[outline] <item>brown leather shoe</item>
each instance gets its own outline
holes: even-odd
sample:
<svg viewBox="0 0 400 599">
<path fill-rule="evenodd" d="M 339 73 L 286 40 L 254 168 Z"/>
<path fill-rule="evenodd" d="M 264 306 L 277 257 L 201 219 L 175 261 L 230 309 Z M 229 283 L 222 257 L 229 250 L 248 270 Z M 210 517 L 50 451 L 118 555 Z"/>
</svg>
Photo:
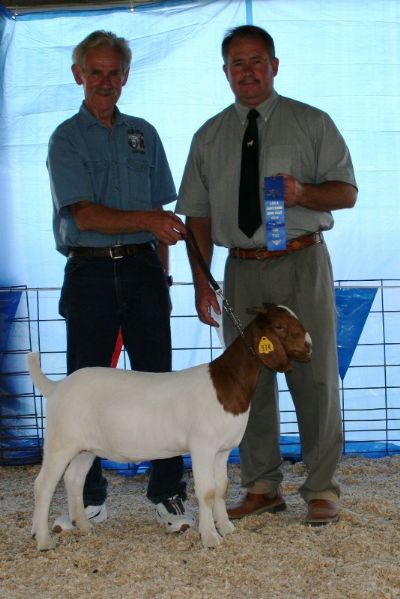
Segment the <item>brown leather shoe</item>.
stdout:
<svg viewBox="0 0 400 599">
<path fill-rule="evenodd" d="M 338 521 L 339 517 L 339 508 L 338 503 L 331 500 L 323 499 L 314 499 L 309 501 L 308 505 L 308 509 L 305 522 L 312 526 L 319 526 Z"/>
<path fill-rule="evenodd" d="M 265 494 L 255 494 L 248 491 L 239 504 L 226 509 L 230 519 L 239 519 L 248 515 L 255 514 L 260 514 L 266 512 L 274 513 L 280 511 L 286 510 L 286 504 L 280 492 L 277 492 L 275 496 L 271 497 Z"/>
</svg>

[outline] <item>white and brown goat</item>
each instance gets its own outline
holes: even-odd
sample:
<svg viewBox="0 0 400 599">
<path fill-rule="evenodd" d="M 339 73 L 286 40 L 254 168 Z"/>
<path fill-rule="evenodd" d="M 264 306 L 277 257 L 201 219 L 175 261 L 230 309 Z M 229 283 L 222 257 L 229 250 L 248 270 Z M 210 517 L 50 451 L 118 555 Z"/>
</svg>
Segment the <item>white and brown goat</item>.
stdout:
<svg viewBox="0 0 400 599">
<path fill-rule="evenodd" d="M 234 527 L 227 517 L 225 501 L 227 485 L 227 462 L 230 451 L 241 442 L 248 419 L 251 399 L 263 364 L 277 371 L 290 371 L 290 359 L 307 362 L 311 355 L 311 339 L 300 322 L 290 310 L 280 306 L 269 306 L 252 310 L 256 316 L 244 330 L 244 339 L 240 336 L 216 359 L 209 363 L 170 373 L 148 373 L 100 367 L 83 368 L 57 382 L 46 377 L 40 369 L 38 352 L 28 354 L 29 369 L 34 383 L 47 399 L 47 427 L 42 468 L 35 482 L 35 507 L 31 532 L 36 538 L 38 550 L 47 550 L 54 546 L 48 527 L 49 506 L 56 486 L 65 470 L 64 480 L 67 492 L 70 519 L 81 530 L 88 531 L 90 527 L 85 515 L 83 501 L 83 486 L 86 475 L 96 455 L 118 462 L 139 462 L 190 453 L 199 511 L 199 530 L 204 547 L 214 547 L 220 544 L 224 535 L 233 531 Z"/>
</svg>

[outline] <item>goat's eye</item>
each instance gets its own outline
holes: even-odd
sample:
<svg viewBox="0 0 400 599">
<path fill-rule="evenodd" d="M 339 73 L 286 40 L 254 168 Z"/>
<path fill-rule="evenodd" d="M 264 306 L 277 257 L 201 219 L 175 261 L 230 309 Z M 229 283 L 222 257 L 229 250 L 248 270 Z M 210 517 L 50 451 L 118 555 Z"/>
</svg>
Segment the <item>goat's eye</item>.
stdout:
<svg viewBox="0 0 400 599">
<path fill-rule="evenodd" d="M 285 325 L 280 324 L 276 324 L 274 327 L 274 330 L 278 333 L 285 333 L 287 329 Z"/>
</svg>

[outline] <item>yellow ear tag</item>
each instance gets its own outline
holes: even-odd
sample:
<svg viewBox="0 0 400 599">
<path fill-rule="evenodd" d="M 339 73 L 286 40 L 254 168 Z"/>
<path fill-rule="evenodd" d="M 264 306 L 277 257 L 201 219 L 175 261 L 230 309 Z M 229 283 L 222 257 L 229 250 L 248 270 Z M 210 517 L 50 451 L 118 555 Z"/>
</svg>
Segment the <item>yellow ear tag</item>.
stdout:
<svg viewBox="0 0 400 599">
<path fill-rule="evenodd" d="M 274 351 L 274 346 L 272 342 L 265 336 L 262 336 L 259 342 L 258 350 L 260 354 L 267 354 Z"/>
</svg>

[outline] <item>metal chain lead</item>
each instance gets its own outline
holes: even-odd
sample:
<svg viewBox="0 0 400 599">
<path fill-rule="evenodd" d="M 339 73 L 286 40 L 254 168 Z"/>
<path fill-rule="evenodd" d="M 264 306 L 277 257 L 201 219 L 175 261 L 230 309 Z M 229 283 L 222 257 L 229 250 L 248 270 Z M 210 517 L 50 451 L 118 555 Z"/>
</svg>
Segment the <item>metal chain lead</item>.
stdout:
<svg viewBox="0 0 400 599">
<path fill-rule="evenodd" d="M 228 301 L 224 296 L 220 286 L 212 275 L 202 255 L 192 231 L 187 229 L 188 234 L 185 240 L 191 251 L 195 256 L 208 279 L 217 296 L 221 299 L 224 309 L 242 338 L 246 346 L 255 357 L 259 358 L 253 347 L 248 343 L 244 335 L 244 330 L 238 317 L 234 313 Z"/>
</svg>

